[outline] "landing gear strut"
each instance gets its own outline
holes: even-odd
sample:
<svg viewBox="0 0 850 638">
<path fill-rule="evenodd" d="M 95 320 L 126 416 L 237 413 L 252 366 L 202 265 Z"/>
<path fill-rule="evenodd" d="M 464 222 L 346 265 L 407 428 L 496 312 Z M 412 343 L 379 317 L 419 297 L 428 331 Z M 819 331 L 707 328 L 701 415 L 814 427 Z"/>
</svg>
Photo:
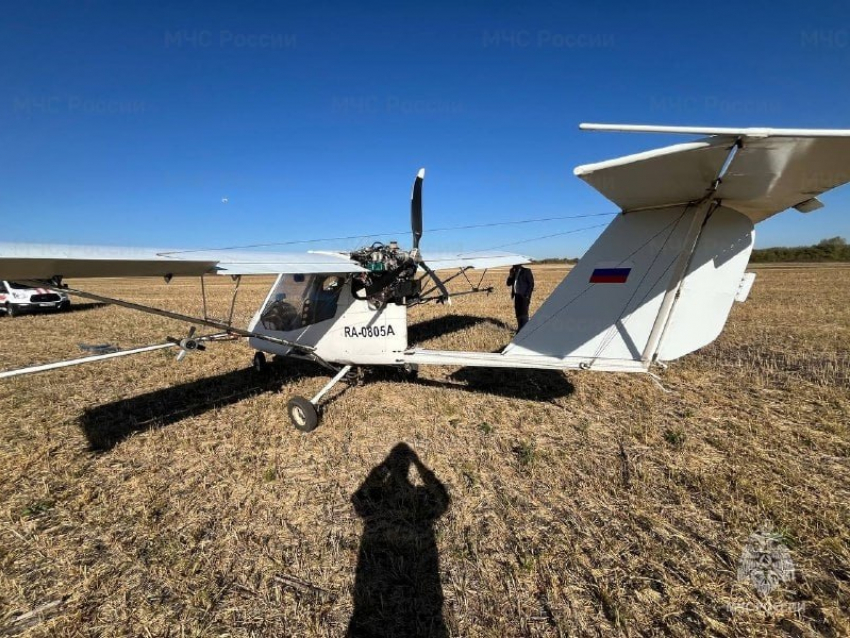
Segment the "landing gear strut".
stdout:
<svg viewBox="0 0 850 638">
<path fill-rule="evenodd" d="M 298 396 L 294 397 L 288 401 L 287 408 L 290 419 L 294 427 L 300 431 L 305 432 L 312 432 L 318 426 L 320 413 L 319 401 L 341 380 L 352 370 L 352 365 L 347 365 L 340 369 L 337 373 L 313 398 L 309 400 L 304 397 Z"/>
</svg>

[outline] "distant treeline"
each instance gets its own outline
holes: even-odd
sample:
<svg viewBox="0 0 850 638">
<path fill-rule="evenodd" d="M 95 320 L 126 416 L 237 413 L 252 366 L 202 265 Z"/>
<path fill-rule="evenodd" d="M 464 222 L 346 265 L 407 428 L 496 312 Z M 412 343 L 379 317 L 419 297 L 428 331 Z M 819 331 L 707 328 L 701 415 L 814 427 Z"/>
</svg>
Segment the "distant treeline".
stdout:
<svg viewBox="0 0 850 638">
<path fill-rule="evenodd" d="M 815 245 L 794 247 L 777 247 L 753 250 L 750 259 L 751 263 L 802 262 L 836 262 L 850 261 L 850 247 L 844 237 L 833 237 L 821 241 Z"/>
<path fill-rule="evenodd" d="M 815 245 L 794 247 L 777 247 L 753 250 L 750 259 L 751 263 L 807 262 L 850 262 L 850 247 L 844 237 L 838 236 L 822 240 Z M 538 264 L 574 264 L 578 263 L 578 258 L 559 258 L 552 257 L 533 260 Z"/>
<path fill-rule="evenodd" d="M 552 258 L 536 259 L 534 261 L 535 264 L 575 264 L 578 262 L 578 258 L 558 258 L 550 257 Z"/>
</svg>

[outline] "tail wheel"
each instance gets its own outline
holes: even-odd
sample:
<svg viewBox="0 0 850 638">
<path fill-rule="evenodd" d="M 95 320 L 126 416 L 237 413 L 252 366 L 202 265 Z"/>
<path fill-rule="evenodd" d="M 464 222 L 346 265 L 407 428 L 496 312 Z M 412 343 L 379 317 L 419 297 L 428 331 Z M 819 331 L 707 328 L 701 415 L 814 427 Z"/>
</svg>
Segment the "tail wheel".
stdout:
<svg viewBox="0 0 850 638">
<path fill-rule="evenodd" d="M 287 406 L 287 410 L 291 421 L 294 427 L 300 431 L 305 432 L 312 432 L 318 425 L 319 421 L 319 417 L 317 409 L 309 400 L 303 397 L 296 396 L 289 400 Z"/>
<path fill-rule="evenodd" d="M 264 373 L 268 371 L 268 366 L 266 358 L 264 352 L 257 351 L 254 355 L 252 362 L 252 367 L 255 372 L 260 373 Z"/>
</svg>

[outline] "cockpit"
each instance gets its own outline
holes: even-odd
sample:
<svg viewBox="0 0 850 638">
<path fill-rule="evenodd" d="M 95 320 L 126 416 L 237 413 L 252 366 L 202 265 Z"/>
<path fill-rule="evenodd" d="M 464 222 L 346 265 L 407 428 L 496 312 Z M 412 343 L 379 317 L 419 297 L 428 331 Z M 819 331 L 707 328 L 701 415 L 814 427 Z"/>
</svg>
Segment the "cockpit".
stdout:
<svg viewBox="0 0 850 638">
<path fill-rule="evenodd" d="M 346 274 L 326 274 L 304 274 L 282 275 L 271 292 L 261 315 L 260 322 L 266 330 L 286 332 L 335 318 L 340 295 L 344 287 Z"/>
</svg>

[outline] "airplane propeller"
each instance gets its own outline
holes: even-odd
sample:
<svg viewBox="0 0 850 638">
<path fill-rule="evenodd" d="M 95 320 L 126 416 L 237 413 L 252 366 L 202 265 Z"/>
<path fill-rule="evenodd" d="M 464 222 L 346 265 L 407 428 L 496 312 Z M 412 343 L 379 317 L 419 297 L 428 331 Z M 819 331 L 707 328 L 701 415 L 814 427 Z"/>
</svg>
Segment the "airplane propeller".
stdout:
<svg viewBox="0 0 850 638">
<path fill-rule="evenodd" d="M 411 198 L 411 229 L 413 240 L 413 247 L 411 251 L 411 256 L 414 260 L 430 277 L 440 292 L 442 301 L 447 301 L 451 303 L 450 295 L 445 286 L 436 274 L 424 261 L 419 250 L 419 243 L 423 234 L 422 190 L 425 173 L 425 169 L 423 168 L 418 171 L 413 187 Z"/>
<path fill-rule="evenodd" d="M 413 187 L 411 198 L 411 227 L 413 238 L 413 250 L 418 251 L 419 242 L 423 233 L 422 191 L 425 173 L 425 169 L 423 168 L 418 171 Z"/>
<path fill-rule="evenodd" d="M 189 330 L 186 338 L 179 339 L 169 336 L 165 340 L 176 345 L 180 348 L 180 352 L 176 355 L 176 360 L 181 363 L 190 352 L 206 350 L 206 348 L 198 339 L 193 338 L 197 328 L 193 325 Z"/>
</svg>

